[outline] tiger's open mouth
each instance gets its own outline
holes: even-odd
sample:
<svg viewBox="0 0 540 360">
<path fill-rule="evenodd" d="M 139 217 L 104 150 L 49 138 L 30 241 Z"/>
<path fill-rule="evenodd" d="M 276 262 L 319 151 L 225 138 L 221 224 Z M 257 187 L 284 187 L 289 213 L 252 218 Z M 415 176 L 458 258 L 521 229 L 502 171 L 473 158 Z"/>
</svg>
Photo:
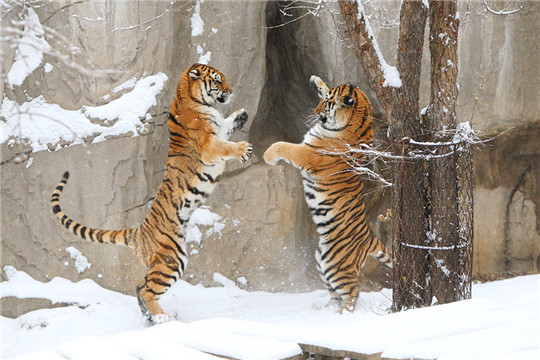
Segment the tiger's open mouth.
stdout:
<svg viewBox="0 0 540 360">
<path fill-rule="evenodd" d="M 220 96 L 217 97 L 216 100 L 221 103 L 228 103 L 231 98 L 232 92 L 224 92 L 226 93 L 221 93 Z"/>
</svg>

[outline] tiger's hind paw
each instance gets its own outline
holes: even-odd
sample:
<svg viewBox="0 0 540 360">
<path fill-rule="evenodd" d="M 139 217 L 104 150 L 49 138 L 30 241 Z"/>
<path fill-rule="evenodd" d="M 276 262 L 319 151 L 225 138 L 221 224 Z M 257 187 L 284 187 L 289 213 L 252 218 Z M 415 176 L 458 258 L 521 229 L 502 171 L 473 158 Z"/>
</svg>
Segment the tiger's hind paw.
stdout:
<svg viewBox="0 0 540 360">
<path fill-rule="evenodd" d="M 157 314 L 148 317 L 148 321 L 153 325 L 157 325 L 165 323 L 171 321 L 175 320 L 174 318 L 166 314 Z"/>
</svg>

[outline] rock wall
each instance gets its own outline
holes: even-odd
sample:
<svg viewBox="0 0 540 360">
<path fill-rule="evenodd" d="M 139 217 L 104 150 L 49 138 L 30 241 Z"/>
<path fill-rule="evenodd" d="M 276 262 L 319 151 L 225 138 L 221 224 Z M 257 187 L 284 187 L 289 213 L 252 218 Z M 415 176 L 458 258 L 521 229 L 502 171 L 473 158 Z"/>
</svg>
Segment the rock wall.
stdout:
<svg viewBox="0 0 540 360">
<path fill-rule="evenodd" d="M 291 17 L 282 14 L 284 3 L 255 1 L 229 1 L 181 2 L 172 6 L 167 2 L 102 2 L 75 4 L 57 1 L 35 10 L 42 22 L 60 31 L 82 51 L 78 59 L 102 69 L 120 69 L 125 71 L 98 78 L 86 76 L 46 55 L 44 61 L 56 65 L 50 73 L 40 68 L 32 73 L 21 87 L 5 88 L 5 96 L 20 101 L 43 94 L 48 102 L 75 109 L 84 104 L 101 104 L 114 87 L 134 76 L 164 72 L 170 78 L 151 113 L 148 130 L 139 136 L 119 138 L 100 143 L 66 147 L 58 151 L 33 153 L 26 145 L 2 146 L 1 185 L 2 266 L 12 265 L 43 281 L 60 275 L 73 280 L 89 278 L 109 288 L 132 294 L 144 270 L 130 248 L 81 242 L 56 224 L 49 208 L 49 196 L 65 169 L 73 173 L 62 197 L 62 206 L 70 216 L 90 226 L 104 228 L 134 227 L 145 215 L 163 175 L 169 138 L 164 123 L 181 71 L 202 57 L 210 58 L 210 64 L 222 70 L 235 90 L 236 100 L 222 111 L 227 113 L 243 106 L 251 116 L 247 126 L 232 139 L 247 139 L 255 145 L 255 156 L 246 166 L 230 161 L 226 174 L 209 201 L 210 209 L 221 216 L 224 229 L 189 245 L 190 261 L 185 279 L 210 285 L 216 271 L 251 290 L 304 291 L 321 287 L 313 257 L 317 237 L 303 199 L 299 173 L 289 166 L 268 167 L 259 158 L 268 145 L 278 140 L 300 141 L 308 126 L 307 118 L 318 101 L 307 80 L 314 74 L 323 77 L 331 86 L 350 81 L 362 87 L 373 101 L 378 139 L 384 139 L 386 126 L 346 38 L 335 3 L 316 16 L 302 16 L 306 9 L 288 10 L 297 20 L 283 26 Z M 465 2 L 461 8 L 460 82 L 459 117 L 488 136 L 507 131 L 475 152 L 475 250 L 474 273 L 539 272 L 540 232 L 538 182 L 540 111 L 537 63 L 540 4 L 525 1 L 523 10 L 515 15 L 497 17 L 483 12 L 481 3 L 467 13 Z M 389 207 L 389 192 L 371 184 L 368 198 L 370 223 L 380 238 L 389 239 L 389 227 L 375 219 Z M 385 25 L 374 14 L 373 22 L 384 55 L 391 63 L 398 29 Z M 80 275 L 66 250 L 73 245 L 87 257 L 92 267 Z M 192 18 L 198 10 L 205 25 L 193 33 Z M 422 102 L 427 104 L 429 72 L 424 70 Z M 2 69 L 10 69 L 13 51 L 6 49 L 8 56 L 2 58 Z M 384 2 L 387 15 L 399 4 Z M 88 21 L 72 14 L 104 21 Z"/>
</svg>

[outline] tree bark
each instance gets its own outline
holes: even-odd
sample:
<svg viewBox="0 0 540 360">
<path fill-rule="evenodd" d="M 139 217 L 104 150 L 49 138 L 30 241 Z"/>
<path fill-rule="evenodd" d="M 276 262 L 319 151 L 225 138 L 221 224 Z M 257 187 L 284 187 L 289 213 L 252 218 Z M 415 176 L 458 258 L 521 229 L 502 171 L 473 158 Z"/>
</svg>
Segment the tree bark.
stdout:
<svg viewBox="0 0 540 360">
<path fill-rule="evenodd" d="M 457 71 L 457 40 L 459 21 L 456 16 L 457 7 L 456 0 L 430 1 L 428 10 L 423 1 L 404 0 L 401 7 L 396 66 L 402 83 L 401 87 L 385 87 L 385 76 L 373 36 L 364 13 L 360 10 L 356 1 L 340 0 L 339 4 L 356 54 L 367 77 L 371 89 L 375 92 L 389 123 L 389 139 L 393 146 L 394 154 L 408 157 L 412 149 L 420 150 L 406 139 L 412 139 L 419 141 L 439 141 L 443 139 L 434 134 L 442 134 L 442 129 L 456 129 Z M 393 169 L 393 203 L 394 301 L 394 309 L 431 305 L 434 296 L 439 303 L 457 300 L 460 274 L 459 266 L 461 259 L 458 251 L 442 251 L 433 249 L 459 247 L 458 184 L 454 157 L 449 156 L 434 160 L 426 158 L 397 161 Z M 421 64 L 426 22 L 429 13 L 430 21 L 431 89 L 431 97 L 426 116 L 421 116 L 419 102 Z"/>
<path fill-rule="evenodd" d="M 394 295 L 394 308 L 399 309 L 413 305 L 420 306 L 429 304 L 429 294 L 422 279 L 426 279 L 429 274 L 429 268 L 426 260 L 428 252 L 407 245 L 421 245 L 425 243 L 424 221 L 425 213 L 423 199 L 424 188 L 416 182 L 423 177 L 423 163 L 416 161 L 399 161 L 394 164 L 393 173 L 394 186 L 393 191 L 393 206 L 394 210 L 393 229 L 394 236 L 393 245 L 393 253 L 396 265 L 393 273 Z M 427 17 L 427 10 L 423 3 L 418 1 L 403 1 L 400 14 L 400 21 L 397 54 L 397 66 L 402 82 L 402 87 L 396 91 L 396 95 L 393 100 L 392 114 L 395 120 L 390 123 L 389 134 L 390 140 L 393 144 L 393 152 L 404 157 L 408 156 L 411 149 L 409 143 L 399 140 L 407 138 L 422 139 L 423 129 L 420 114 L 419 98 L 421 71 L 421 62 L 424 44 L 424 36 Z M 401 267 L 400 264 L 409 264 Z"/>
<path fill-rule="evenodd" d="M 431 192 L 430 204 L 432 209 L 430 216 L 429 227 L 425 230 L 431 234 L 430 246 L 440 250 L 432 250 L 430 256 L 431 280 L 431 287 L 432 297 L 437 299 L 437 303 L 446 303 L 459 300 L 460 273 L 460 247 L 458 211 L 456 207 L 458 203 L 458 186 L 456 157 L 457 145 L 438 149 L 439 155 L 443 152 L 454 154 L 434 159 L 430 162 L 428 179 Z M 457 77 L 458 73 L 458 31 L 459 21 L 456 17 L 457 9 L 457 0 L 439 1 L 431 0 L 430 6 L 431 99 L 427 114 L 431 136 L 431 142 L 448 141 L 451 133 L 447 135 L 444 130 L 455 130 L 457 126 L 456 105 L 458 93 Z"/>
<path fill-rule="evenodd" d="M 393 105 L 392 96 L 393 98 L 393 88 L 383 86 L 385 79 L 380 60 L 377 54 L 374 44 L 374 39 L 368 27 L 363 13 L 359 13 L 358 8 L 358 2 L 349 0 L 339 0 L 342 17 L 344 18 L 347 28 L 349 37 L 354 45 L 353 49 L 367 77 L 370 88 L 375 92 L 383 110 L 389 121 L 393 120 L 391 113 Z"/>
</svg>

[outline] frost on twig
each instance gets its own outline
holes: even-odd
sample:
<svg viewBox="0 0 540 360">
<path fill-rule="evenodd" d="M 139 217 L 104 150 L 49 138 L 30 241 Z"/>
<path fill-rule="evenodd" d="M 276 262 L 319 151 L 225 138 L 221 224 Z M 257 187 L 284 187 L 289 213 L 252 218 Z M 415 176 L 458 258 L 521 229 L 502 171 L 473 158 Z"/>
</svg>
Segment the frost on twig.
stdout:
<svg viewBox="0 0 540 360">
<path fill-rule="evenodd" d="M 11 7 L 3 9 L 5 14 L 1 21 L 4 22 L 0 41 L 4 44 L 15 50 L 15 57 L 14 62 L 8 74 L 1 74 L 7 77 L 8 85 L 12 86 L 20 86 L 29 74 L 41 65 L 44 55 L 51 57 L 69 68 L 73 69 L 86 76 L 101 77 L 113 74 L 121 74 L 125 71 L 106 69 L 98 69 L 90 63 L 85 64 L 75 59 L 80 56 L 80 49 L 58 31 L 41 23 L 32 5 L 41 2 L 26 2 L 20 0 L 11 2 Z M 12 16 L 8 17 L 8 13 L 17 13 Z M 18 21 L 12 18 L 21 18 Z M 3 57 L 7 55 L 2 52 Z"/>
<path fill-rule="evenodd" d="M 495 15 L 509 15 L 514 14 L 522 10 L 523 9 L 523 5 L 521 1 L 517 1 L 516 3 L 518 3 L 519 7 L 511 9 L 510 8 L 512 4 L 510 3 L 506 4 L 503 9 L 499 10 L 495 10 L 489 6 L 486 0 L 482 0 L 485 7 L 486 11 Z"/>
<path fill-rule="evenodd" d="M 280 13 L 286 21 L 277 25 L 271 26 L 267 26 L 267 29 L 272 29 L 285 26 L 306 17 L 311 16 L 317 17 L 321 15 L 324 10 L 334 14 L 334 10 L 327 3 L 334 3 L 338 0 L 292 0 L 292 1 L 280 3 L 278 5 Z"/>
<path fill-rule="evenodd" d="M 366 179 L 380 183 L 383 187 L 392 186 L 393 182 L 370 168 L 378 161 L 382 163 L 384 168 L 388 168 L 390 162 L 395 161 L 432 160 L 447 157 L 461 151 L 466 151 L 471 146 L 482 144 L 493 140 L 492 138 L 486 139 L 481 139 L 477 132 L 472 129 L 469 122 L 463 122 L 458 124 L 457 128 L 452 130 L 444 129 L 437 134 L 436 138 L 449 139 L 445 141 L 431 142 L 418 141 L 410 138 L 403 138 L 400 142 L 411 145 L 407 153 L 398 155 L 389 150 L 392 147 L 383 148 L 382 144 L 375 145 L 363 143 L 355 144 L 349 144 L 344 142 L 337 147 L 335 146 L 330 150 L 320 151 L 324 154 L 338 155 L 344 158 L 350 166 L 352 171 L 358 174 L 366 175 Z"/>
</svg>

